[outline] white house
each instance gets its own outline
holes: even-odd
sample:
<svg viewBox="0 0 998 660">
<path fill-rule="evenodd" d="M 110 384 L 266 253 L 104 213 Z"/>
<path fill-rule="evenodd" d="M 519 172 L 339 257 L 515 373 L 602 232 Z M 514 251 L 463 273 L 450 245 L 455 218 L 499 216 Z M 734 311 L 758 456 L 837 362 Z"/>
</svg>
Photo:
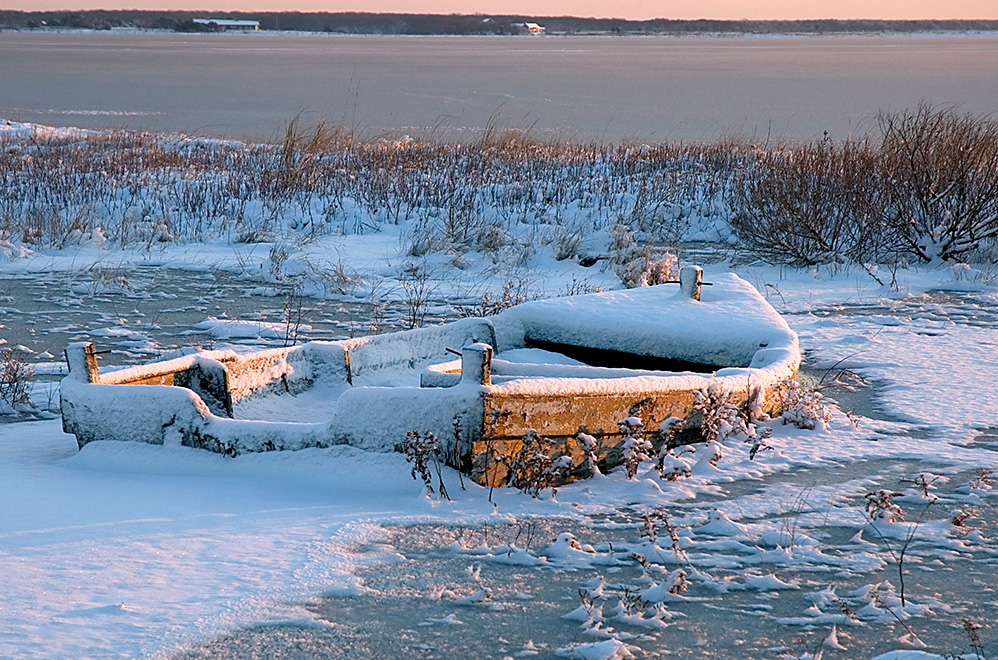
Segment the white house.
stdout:
<svg viewBox="0 0 998 660">
<path fill-rule="evenodd" d="M 530 34 L 545 34 L 546 28 L 536 23 L 526 22 L 524 23 L 514 23 L 512 26 Z"/>
</svg>

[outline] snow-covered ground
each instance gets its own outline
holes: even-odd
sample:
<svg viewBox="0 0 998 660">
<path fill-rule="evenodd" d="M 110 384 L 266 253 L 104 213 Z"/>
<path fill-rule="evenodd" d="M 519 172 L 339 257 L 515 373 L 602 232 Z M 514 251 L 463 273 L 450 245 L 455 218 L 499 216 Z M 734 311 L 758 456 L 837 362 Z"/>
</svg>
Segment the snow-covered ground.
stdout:
<svg viewBox="0 0 998 660">
<path fill-rule="evenodd" d="M 552 225 L 523 223 L 513 251 L 412 254 L 414 221 L 353 232 L 323 234 L 301 243 L 165 242 L 120 250 L 93 236 L 54 250 L 0 240 L 0 334 L 35 371 L 33 422 L 0 423 L 0 658 L 271 657 L 280 648 L 299 648 L 303 657 L 350 657 L 350 649 L 363 648 L 370 657 L 626 657 L 643 652 L 655 657 L 933 658 L 974 652 L 973 624 L 991 658 L 997 620 L 998 498 L 985 470 L 998 470 L 997 297 L 993 272 L 958 265 L 878 273 L 886 288 L 861 269 L 799 271 L 721 262 L 706 265 L 706 282 L 732 269 L 759 289 L 799 335 L 807 372 L 831 399 L 828 423 L 807 431 L 775 421 L 768 449 L 750 459 L 750 445 L 737 438 L 673 459 L 690 467 L 690 477 L 664 481 L 648 462 L 630 482 L 620 470 L 532 498 L 511 488 L 492 493 L 443 470 L 452 502 L 427 497 L 401 454 L 373 454 L 346 447 L 225 457 L 186 448 L 95 441 L 80 451 L 52 416 L 64 343 L 88 339 L 111 351 L 109 364 L 137 363 L 193 343 L 229 347 L 282 345 L 284 308 L 296 290 L 306 294 L 300 339 L 340 337 L 405 326 L 416 301 L 429 324 L 457 317 L 456 308 L 501 299 L 503 289 L 526 299 L 621 286 L 606 260 L 585 268 L 575 259 L 556 259 Z M 868 520 L 864 495 L 892 491 L 906 521 Z M 610 238 L 602 229 L 587 236 L 585 250 L 599 255 Z M 682 262 L 724 257 L 725 252 L 687 250 Z M 695 233 L 718 235 L 717 219 L 705 216 Z M 902 573 L 897 555 L 911 535 Z"/>
<path fill-rule="evenodd" d="M 948 269 L 907 274 L 902 292 L 876 288 L 865 274 L 780 272 L 766 267 L 741 269 L 800 332 L 810 372 L 831 381 L 845 367 L 877 386 L 842 395 L 843 409 L 855 405 L 855 425 L 837 408 L 828 429 L 809 431 L 776 424 L 770 450 L 750 461 L 742 442 L 727 443 L 715 468 L 700 459 L 690 479 L 663 481 L 644 469 L 632 483 L 618 474 L 561 488 L 555 499 L 534 500 L 512 489 L 494 493 L 494 509 L 487 490 L 471 485 L 462 492 L 452 471 L 444 473 L 453 503 L 426 498 L 401 454 L 369 454 L 345 447 L 225 458 L 196 450 L 98 442 L 79 450 L 56 420 L 0 425 L 0 620 L 0 655 L 25 658 L 164 657 L 228 632 L 262 624 L 293 623 L 272 635 L 326 635 L 337 615 L 315 599 L 353 596 L 379 602 L 415 597 L 381 575 L 441 563 L 437 595 L 431 578 L 422 582 L 428 615 L 398 628 L 435 629 L 466 619 L 459 599 L 473 594 L 472 584 L 446 572 L 466 559 L 488 577 L 492 565 L 537 565 L 512 593 L 495 582 L 490 603 L 549 618 L 551 625 L 537 624 L 538 654 L 597 658 L 627 651 L 609 640 L 659 651 L 671 628 L 682 630 L 697 615 L 711 617 L 703 600 L 723 609 L 740 600 L 726 592 L 761 594 L 745 607 L 757 613 L 753 631 L 774 648 L 768 651 L 719 635 L 746 650 L 716 648 L 712 641 L 669 642 L 669 648 L 708 649 L 716 657 L 775 657 L 813 653 L 837 622 L 838 636 L 825 644 L 826 657 L 872 657 L 872 650 L 918 645 L 886 609 L 890 607 L 935 654 L 969 651 L 959 625 L 964 616 L 986 624 L 981 637 L 994 630 L 997 548 L 990 529 L 998 520 L 987 481 L 970 486 L 980 468 L 998 469 L 998 396 L 993 389 L 998 298 L 978 284 L 969 288 Z M 604 621 L 576 621 L 605 631 L 588 640 L 557 623 L 577 605 L 559 604 L 545 584 L 552 566 L 578 569 L 555 580 L 561 601 L 598 573 L 610 584 L 620 572 L 646 595 L 667 594 L 673 569 L 686 567 L 689 596 L 664 598 L 659 613 L 610 614 L 622 592 L 606 588 L 601 608 Z M 881 488 L 897 490 L 912 522 L 924 506 L 919 487 L 898 479 L 944 475 L 931 486 L 940 498 L 918 528 L 906 577 L 907 608 L 896 603 L 897 569 L 879 534 L 899 545 L 912 523 L 864 524 L 863 493 Z M 667 511 L 687 558 L 676 558 L 664 531 L 655 544 L 637 537 L 645 512 Z M 928 573 L 962 561 L 964 584 L 952 584 Z M 536 520 L 539 531 L 529 545 L 508 531 Z M 568 529 L 596 550 L 592 553 L 553 538 Z M 656 563 L 643 579 L 628 552 L 639 552 Z M 515 656 L 529 640 L 507 635 L 504 649 Z M 955 508 L 972 514 L 961 528 L 948 523 Z M 540 605 L 521 599 L 533 575 Z M 883 591 L 882 606 L 862 593 L 864 583 Z M 815 583 L 859 585 L 830 595 Z M 453 531 L 416 540 L 432 524 Z M 481 539 L 455 539 L 461 529 L 477 530 Z M 785 594 L 812 591 L 811 604 Z M 855 612 L 855 627 L 838 603 Z M 727 269 L 708 266 L 706 278 Z M 788 542 L 789 519 L 798 538 Z M 430 551 L 458 556 L 443 561 Z M 793 630 L 773 637 L 771 627 Z"/>
</svg>

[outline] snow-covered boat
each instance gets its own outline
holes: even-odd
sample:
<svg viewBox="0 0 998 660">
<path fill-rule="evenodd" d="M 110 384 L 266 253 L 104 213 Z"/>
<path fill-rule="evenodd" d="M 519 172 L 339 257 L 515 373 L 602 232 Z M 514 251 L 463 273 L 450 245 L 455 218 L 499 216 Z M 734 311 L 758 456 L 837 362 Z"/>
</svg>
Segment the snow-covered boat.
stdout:
<svg viewBox="0 0 998 660">
<path fill-rule="evenodd" d="M 413 429 L 442 438 L 445 460 L 482 480 L 487 472 L 486 456 L 514 453 L 529 428 L 558 443 L 565 454 L 581 461 L 576 439 L 581 430 L 600 438 L 605 459 L 619 440 L 617 421 L 636 416 L 652 432 L 670 418 L 686 419 L 687 427 L 699 424 L 692 410 L 695 392 L 712 388 L 731 393 L 734 404 L 772 409 L 778 384 L 796 374 L 800 361 L 797 336 L 752 285 L 732 274 L 717 276 L 701 298 L 701 269 L 689 266 L 682 271 L 681 283 L 523 303 L 495 315 L 396 333 L 239 354 L 231 351 L 206 351 L 141 366 L 101 372 L 93 344 L 76 342 L 65 349 L 70 372 L 61 385 L 63 425 L 82 445 L 99 439 L 182 445 L 228 454 L 348 444 L 371 450 L 393 450 Z"/>
</svg>

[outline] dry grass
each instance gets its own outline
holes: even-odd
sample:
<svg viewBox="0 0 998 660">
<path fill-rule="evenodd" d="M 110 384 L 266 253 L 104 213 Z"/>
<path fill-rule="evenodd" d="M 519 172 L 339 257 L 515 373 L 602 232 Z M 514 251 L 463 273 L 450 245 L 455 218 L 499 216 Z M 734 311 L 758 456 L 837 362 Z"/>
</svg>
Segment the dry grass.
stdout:
<svg viewBox="0 0 998 660">
<path fill-rule="evenodd" d="M 161 241 L 198 241 L 221 236 L 244 241 L 306 241 L 330 232 L 366 232 L 385 224 L 412 224 L 410 255 L 480 251 L 504 263 L 535 241 L 522 239 L 523 226 L 545 227 L 538 244 L 551 245 L 561 259 L 576 258 L 582 239 L 591 232 L 613 228 L 634 240 L 633 256 L 641 256 L 646 245 L 674 247 L 687 238 L 694 219 L 727 215 L 745 251 L 768 261 L 798 265 L 846 262 L 896 264 L 912 261 L 981 258 L 998 244 L 998 124 L 989 119 L 921 105 L 913 111 L 880 115 L 878 134 L 856 141 L 785 144 L 763 150 L 740 141 L 603 144 L 539 140 L 522 130 L 501 131 L 493 126 L 474 144 L 393 136 L 361 139 L 350 131 L 322 123 L 306 128 L 299 116 L 289 122 L 279 143 L 251 145 L 213 140 L 191 140 L 127 132 L 88 135 L 80 138 L 0 139 L 0 210 L 4 235 L 29 245 L 58 247 L 89 242 L 152 246 Z"/>
</svg>

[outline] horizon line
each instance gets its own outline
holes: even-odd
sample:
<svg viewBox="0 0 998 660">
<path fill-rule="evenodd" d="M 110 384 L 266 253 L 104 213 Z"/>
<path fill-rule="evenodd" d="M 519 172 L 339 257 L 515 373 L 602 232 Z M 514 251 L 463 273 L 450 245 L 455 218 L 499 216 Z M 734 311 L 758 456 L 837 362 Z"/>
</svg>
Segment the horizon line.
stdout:
<svg viewBox="0 0 998 660">
<path fill-rule="evenodd" d="M 489 12 L 435 12 L 342 10 L 332 11 L 291 9 L 260 9 L 256 10 L 234 9 L 139 8 L 105 7 L 81 8 L 64 7 L 56 9 L 0 9 L 0 13 L 12 12 L 30 14 L 69 12 L 83 13 L 87 12 L 172 13 L 260 14 L 304 14 L 339 15 L 396 16 L 457 17 L 489 17 L 496 16 L 516 18 L 595 20 L 602 21 L 622 21 L 634 23 L 665 21 L 692 23 L 700 22 L 746 23 L 763 22 L 797 23 L 811 21 L 844 22 L 872 21 L 905 23 L 926 22 L 952 22 L 998 21 L 998 15 L 993 17 L 957 18 L 928 17 L 912 18 L 890 18 L 865 16 L 845 18 L 814 16 L 803 18 L 713 18 L 709 17 L 687 18 L 672 18 L 665 16 L 656 16 L 648 18 L 626 18 L 618 16 L 604 16 L 573 14 L 544 14 Z"/>
</svg>

